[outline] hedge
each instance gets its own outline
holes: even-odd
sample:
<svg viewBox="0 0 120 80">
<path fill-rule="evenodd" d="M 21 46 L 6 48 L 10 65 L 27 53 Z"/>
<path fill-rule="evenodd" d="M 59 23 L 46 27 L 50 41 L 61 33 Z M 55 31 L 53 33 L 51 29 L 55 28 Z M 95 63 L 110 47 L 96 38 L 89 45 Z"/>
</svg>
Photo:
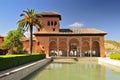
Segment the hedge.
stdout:
<svg viewBox="0 0 120 80">
<path fill-rule="evenodd" d="M 0 71 L 4 70 L 17 66 L 27 63 L 38 60 L 43 59 L 45 58 L 45 54 L 33 54 L 29 55 L 19 55 L 5 56 L 0 56 Z"/>
<path fill-rule="evenodd" d="M 120 54 L 110 54 L 110 58 L 113 59 L 120 60 Z"/>
</svg>

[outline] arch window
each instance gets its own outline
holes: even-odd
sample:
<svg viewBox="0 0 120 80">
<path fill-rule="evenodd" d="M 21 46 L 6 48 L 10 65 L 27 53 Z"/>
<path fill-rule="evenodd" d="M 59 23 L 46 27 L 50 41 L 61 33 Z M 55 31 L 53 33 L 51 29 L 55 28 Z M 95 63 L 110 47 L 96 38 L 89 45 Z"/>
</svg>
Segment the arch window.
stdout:
<svg viewBox="0 0 120 80">
<path fill-rule="evenodd" d="M 40 44 L 40 42 L 37 42 L 38 47 Z"/>
<path fill-rule="evenodd" d="M 57 21 L 48 21 L 47 24 L 47 26 L 56 26 L 57 25 Z"/>
<path fill-rule="evenodd" d="M 39 31 L 40 31 L 39 27 L 38 30 Z"/>
<path fill-rule="evenodd" d="M 51 23 L 51 26 L 53 26 L 53 20 Z"/>
<path fill-rule="evenodd" d="M 50 21 L 48 21 L 47 25 L 50 26 Z"/>
<path fill-rule="evenodd" d="M 54 26 L 58 25 L 57 24 L 56 20 L 54 23 Z"/>
<path fill-rule="evenodd" d="M 55 31 L 55 28 L 53 28 L 53 31 Z"/>
</svg>

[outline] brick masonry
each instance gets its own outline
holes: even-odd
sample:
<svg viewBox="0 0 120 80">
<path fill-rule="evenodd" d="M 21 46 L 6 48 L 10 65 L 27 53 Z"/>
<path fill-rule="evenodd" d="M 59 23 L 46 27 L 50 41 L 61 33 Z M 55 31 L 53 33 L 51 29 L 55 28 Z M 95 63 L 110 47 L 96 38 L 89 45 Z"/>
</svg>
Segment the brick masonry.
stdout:
<svg viewBox="0 0 120 80">
<path fill-rule="evenodd" d="M 72 33 L 68 35 L 65 34 L 65 32 L 60 33 L 60 25 L 61 15 L 58 14 L 53 12 L 45 12 L 44 15 L 45 13 L 44 17 L 40 18 L 38 16 L 38 20 L 39 19 L 42 21 L 43 25 L 44 25 L 42 29 L 38 28 L 38 26 L 35 27 L 37 27 L 35 32 L 34 35 L 33 48 L 33 52 L 44 52 L 49 58 L 50 54 L 52 51 L 57 52 L 57 56 L 60 50 L 61 52 L 62 50 L 62 56 L 69 56 L 73 55 L 69 53 L 72 51 L 77 52 L 77 54 L 76 55 L 80 57 L 83 56 L 83 57 L 86 56 L 91 56 L 90 53 L 96 53 L 91 55 L 98 57 L 103 57 L 105 56 L 104 45 L 104 35 L 107 33 L 101 34 L 101 33 L 96 35 L 94 31 L 92 32 L 95 34 L 84 34 L 86 35 L 74 34 Z M 24 40 L 23 42 L 22 40 L 25 49 L 28 53 L 29 51 L 29 40 Z M 86 30 L 88 30 L 87 28 Z M 0 43 L 1 45 L 1 41 Z"/>
</svg>

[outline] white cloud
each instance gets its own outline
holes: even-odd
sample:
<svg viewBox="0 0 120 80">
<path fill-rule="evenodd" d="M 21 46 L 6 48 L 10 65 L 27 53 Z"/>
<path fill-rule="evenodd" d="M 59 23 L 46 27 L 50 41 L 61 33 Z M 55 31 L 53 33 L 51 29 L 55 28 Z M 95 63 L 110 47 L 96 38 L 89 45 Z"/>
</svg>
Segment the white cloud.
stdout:
<svg viewBox="0 0 120 80">
<path fill-rule="evenodd" d="M 74 27 L 81 27 L 85 24 L 77 22 L 76 22 L 74 23 L 69 25 L 69 26 Z"/>
</svg>

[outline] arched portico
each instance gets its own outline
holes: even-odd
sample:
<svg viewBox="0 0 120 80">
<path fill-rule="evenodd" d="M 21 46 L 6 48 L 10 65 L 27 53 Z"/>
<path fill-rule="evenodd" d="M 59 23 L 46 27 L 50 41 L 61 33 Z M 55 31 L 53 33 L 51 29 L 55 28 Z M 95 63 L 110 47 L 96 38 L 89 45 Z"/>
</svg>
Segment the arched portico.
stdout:
<svg viewBox="0 0 120 80">
<path fill-rule="evenodd" d="M 72 38 L 69 42 L 69 56 L 78 56 L 79 55 L 78 51 L 79 53 L 79 46 L 80 44 L 78 39 L 74 38 Z"/>
<path fill-rule="evenodd" d="M 82 40 L 85 38 L 81 39 L 83 38 L 67 38 L 69 39 L 65 38 L 52 38 L 55 40 L 50 39 L 51 41 L 49 43 L 49 53 L 50 57 L 52 52 L 53 53 L 55 57 L 56 56 L 63 56 L 78 57 L 100 57 L 101 55 L 101 45 L 100 47 L 101 43 L 99 40 L 93 40 L 93 38 L 89 38 L 85 40 Z"/>
<path fill-rule="evenodd" d="M 90 48 L 89 41 L 83 41 L 82 44 L 82 56 L 87 56 L 85 57 L 90 56 Z"/>
<path fill-rule="evenodd" d="M 60 43 L 59 41 L 59 51 L 63 52 L 62 53 L 61 55 L 63 56 L 67 56 L 67 43 L 65 41 L 61 41 Z"/>
<path fill-rule="evenodd" d="M 57 42 L 55 41 L 51 41 L 49 44 L 49 54 L 50 56 L 54 55 L 55 57 L 56 53 L 55 53 L 57 50 Z"/>
<path fill-rule="evenodd" d="M 92 56 L 100 57 L 100 46 L 98 41 L 94 41 L 92 44 Z"/>
</svg>

